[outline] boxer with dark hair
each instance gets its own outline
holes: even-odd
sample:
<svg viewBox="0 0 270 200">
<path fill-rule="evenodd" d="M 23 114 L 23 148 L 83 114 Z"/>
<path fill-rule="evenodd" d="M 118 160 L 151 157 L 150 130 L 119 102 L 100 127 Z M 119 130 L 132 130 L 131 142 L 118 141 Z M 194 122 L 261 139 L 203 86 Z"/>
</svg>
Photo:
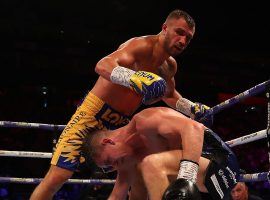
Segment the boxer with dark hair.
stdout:
<svg viewBox="0 0 270 200">
<path fill-rule="evenodd" d="M 99 76 L 97 81 L 68 123 L 61 135 L 59 139 L 51 161 L 51 167 L 43 180 L 32 194 L 31 199 L 35 200 L 46 199 L 52 199 L 54 195 L 59 189 L 73 174 L 85 160 L 84 156 L 81 150 L 83 140 L 85 136 L 95 130 L 107 129 L 112 130 L 125 125 L 129 122 L 129 117 L 136 112 L 141 103 L 149 105 L 162 99 L 167 105 L 199 121 L 202 115 L 208 107 L 198 103 L 194 103 L 184 98 L 176 91 L 174 77 L 177 70 L 177 65 L 176 61 L 173 57 L 179 55 L 187 47 L 195 32 L 195 25 L 194 21 L 186 12 L 179 10 L 174 10 L 168 16 L 162 27 L 161 33 L 154 35 L 135 37 L 125 42 L 115 51 L 101 59 L 96 65 L 95 70 Z"/>
</svg>

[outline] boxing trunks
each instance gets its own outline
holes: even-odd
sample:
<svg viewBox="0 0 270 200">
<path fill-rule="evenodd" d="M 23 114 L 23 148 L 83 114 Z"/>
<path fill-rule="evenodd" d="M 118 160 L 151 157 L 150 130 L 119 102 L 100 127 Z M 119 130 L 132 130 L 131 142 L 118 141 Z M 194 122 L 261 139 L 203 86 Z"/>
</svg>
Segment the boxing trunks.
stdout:
<svg viewBox="0 0 270 200">
<path fill-rule="evenodd" d="M 73 171 L 77 169 L 81 163 L 85 162 L 85 157 L 82 151 L 82 144 L 86 135 L 87 134 L 91 134 L 92 131 L 97 130 L 107 130 L 105 129 L 113 130 L 121 127 L 127 124 L 129 121 L 128 117 L 125 116 L 116 111 L 92 93 L 88 93 L 88 95 L 84 99 L 81 105 L 77 109 L 75 113 L 70 120 L 61 134 L 52 157 L 51 164 Z"/>
<path fill-rule="evenodd" d="M 208 191 L 212 198 L 216 200 L 221 199 L 228 199 L 230 194 L 231 189 L 235 186 L 239 177 L 239 167 L 236 156 L 231 150 L 226 143 L 221 140 L 214 132 L 206 128 L 204 136 L 204 142 L 202 156 L 210 160 L 210 163 L 207 170 L 205 180 L 205 185 Z"/>
</svg>

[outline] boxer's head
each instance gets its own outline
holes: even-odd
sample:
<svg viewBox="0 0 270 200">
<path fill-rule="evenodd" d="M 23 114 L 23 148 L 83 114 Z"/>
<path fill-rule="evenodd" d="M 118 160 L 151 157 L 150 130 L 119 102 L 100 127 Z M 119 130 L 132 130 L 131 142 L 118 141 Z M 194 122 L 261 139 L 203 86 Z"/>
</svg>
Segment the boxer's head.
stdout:
<svg viewBox="0 0 270 200">
<path fill-rule="evenodd" d="M 106 171 L 109 169 L 111 170 L 117 168 L 118 164 L 122 164 L 124 158 L 130 155 L 131 155 L 132 151 L 131 148 L 122 141 L 121 141 L 114 136 L 118 134 L 113 133 L 117 131 L 105 130 L 98 130 L 88 134 L 85 139 L 84 150 L 86 154 L 92 158 L 97 165 Z"/>
<path fill-rule="evenodd" d="M 195 23 L 191 16 L 184 11 L 180 10 L 173 10 L 168 16 L 165 22 L 162 27 L 162 34 L 164 38 L 164 46 L 165 50 L 168 54 L 172 56 L 176 56 L 180 54 L 187 46 L 192 38 L 195 32 Z"/>
</svg>

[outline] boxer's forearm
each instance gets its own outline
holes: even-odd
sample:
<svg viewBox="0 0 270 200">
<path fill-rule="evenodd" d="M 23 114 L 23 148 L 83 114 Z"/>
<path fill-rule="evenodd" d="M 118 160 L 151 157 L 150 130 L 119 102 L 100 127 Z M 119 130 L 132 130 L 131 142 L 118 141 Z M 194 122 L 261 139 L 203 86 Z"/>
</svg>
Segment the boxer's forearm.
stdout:
<svg viewBox="0 0 270 200">
<path fill-rule="evenodd" d="M 169 93 L 166 93 L 164 97 L 162 99 L 167 105 L 174 109 L 176 109 L 176 104 L 179 98 L 183 98 L 182 97 L 179 92 L 177 92 L 174 88 L 174 91 Z"/>
<path fill-rule="evenodd" d="M 169 95 L 164 97 L 163 100 L 167 105 L 176 110 L 192 118 L 194 118 L 194 116 L 191 112 L 191 107 L 194 106 L 194 103 L 191 101 L 187 99 L 182 97 L 175 89 L 174 92 Z"/>
<path fill-rule="evenodd" d="M 118 170 L 118 172 L 115 184 L 111 194 L 110 195 L 108 199 L 109 200 L 121 200 L 126 199 L 128 192 L 130 184 L 129 183 L 129 175 L 127 171 L 124 171 Z"/>
<path fill-rule="evenodd" d="M 189 160 L 198 163 L 202 152 L 203 142 L 204 136 L 204 132 L 205 128 L 202 124 L 192 120 L 188 119 L 186 120 L 188 120 L 186 124 L 182 125 L 181 131 L 180 131 L 182 143 L 183 153 L 182 159 Z"/>
</svg>

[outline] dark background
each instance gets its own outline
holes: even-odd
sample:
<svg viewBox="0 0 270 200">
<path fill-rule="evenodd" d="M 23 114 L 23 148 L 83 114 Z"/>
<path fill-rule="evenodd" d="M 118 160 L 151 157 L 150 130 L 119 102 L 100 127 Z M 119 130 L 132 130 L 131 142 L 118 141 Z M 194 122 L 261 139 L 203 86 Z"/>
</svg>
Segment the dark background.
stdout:
<svg viewBox="0 0 270 200">
<path fill-rule="evenodd" d="M 249 2 L 233 1 L 177 1 L 173 0 L 167 1 L 139 0 L 135 1 L 119 0 L 64 1 L 0 0 L 0 120 L 36 122 L 58 124 L 66 124 L 76 108 L 79 101 L 93 85 L 98 76 L 94 71 L 95 64 L 103 57 L 113 51 L 122 43 L 132 37 L 159 33 L 162 24 L 170 11 L 177 8 L 187 11 L 194 19 L 196 23 L 196 33 L 188 48 L 177 59 L 179 69 L 176 75 L 176 88 L 184 97 L 213 106 L 225 100 L 226 95 L 235 95 L 260 83 L 269 79 L 270 75 L 269 24 L 269 10 L 264 1 Z M 225 141 L 243 135 L 258 131 L 266 128 L 266 101 L 263 93 L 256 97 L 244 102 L 216 115 L 213 129 L 218 132 Z M 24 151 L 35 151 L 50 152 L 52 147 L 52 139 L 58 136 L 47 131 L 35 130 L 0 128 L 0 149 Z M 44 159 L 8 158 L 0 158 L 2 176 L 21 177 L 43 177 L 49 166 L 49 161 Z M 242 168 L 249 173 L 268 171 L 269 165 L 267 154 L 267 145 L 265 141 L 259 141 L 255 144 L 250 144 L 235 148 Z M 1 185 L 9 189 L 9 199 L 26 198 L 34 187 L 12 184 Z M 265 196 L 270 186 L 265 183 L 254 183 L 249 186 Z M 62 192 L 69 191 L 82 191 L 79 186 L 65 186 Z M 86 171 L 77 176 L 89 177 L 91 173 Z M 77 199 L 75 193 L 63 199 Z"/>
</svg>

